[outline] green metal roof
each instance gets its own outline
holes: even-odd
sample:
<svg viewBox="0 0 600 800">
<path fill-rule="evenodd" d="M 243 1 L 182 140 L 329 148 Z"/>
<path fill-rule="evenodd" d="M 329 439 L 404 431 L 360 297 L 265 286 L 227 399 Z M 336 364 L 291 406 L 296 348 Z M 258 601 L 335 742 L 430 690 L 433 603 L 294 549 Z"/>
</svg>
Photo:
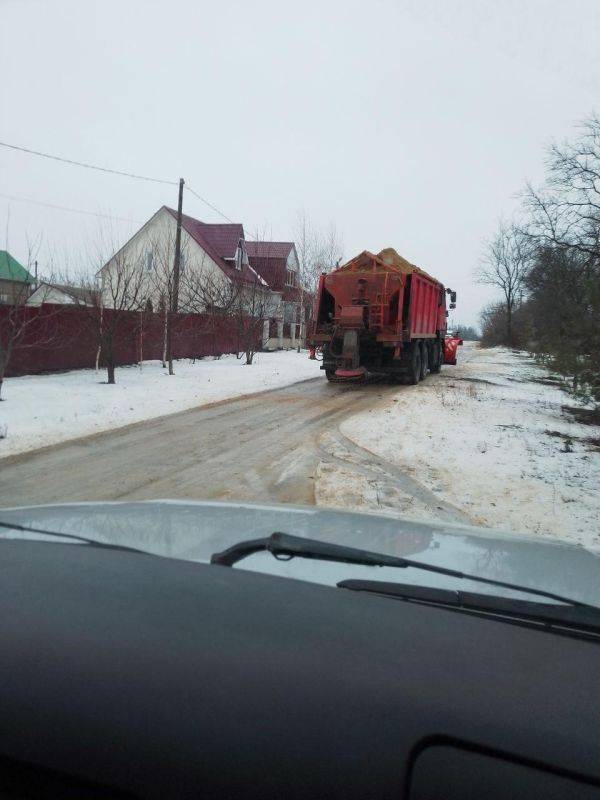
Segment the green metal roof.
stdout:
<svg viewBox="0 0 600 800">
<path fill-rule="evenodd" d="M 4 280 L 28 283 L 34 283 L 34 277 L 18 262 L 6 251 L 0 249 L 0 280 Z"/>
</svg>

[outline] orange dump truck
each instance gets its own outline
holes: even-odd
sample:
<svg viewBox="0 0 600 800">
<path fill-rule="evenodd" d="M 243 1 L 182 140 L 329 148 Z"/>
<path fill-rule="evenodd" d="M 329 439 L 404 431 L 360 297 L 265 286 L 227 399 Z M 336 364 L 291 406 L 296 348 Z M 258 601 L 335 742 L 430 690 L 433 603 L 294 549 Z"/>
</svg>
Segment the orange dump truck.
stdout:
<svg viewBox="0 0 600 800">
<path fill-rule="evenodd" d="M 323 358 L 322 368 L 330 381 L 357 380 L 372 374 L 384 375 L 416 384 L 430 372 L 439 372 L 444 360 L 446 329 L 446 295 L 450 295 L 450 309 L 455 307 L 456 294 L 419 268 L 405 260 L 390 247 L 376 255 L 365 251 L 330 273 L 321 275 L 315 302 L 314 325 L 310 339 L 312 346 L 322 348 Z"/>
</svg>

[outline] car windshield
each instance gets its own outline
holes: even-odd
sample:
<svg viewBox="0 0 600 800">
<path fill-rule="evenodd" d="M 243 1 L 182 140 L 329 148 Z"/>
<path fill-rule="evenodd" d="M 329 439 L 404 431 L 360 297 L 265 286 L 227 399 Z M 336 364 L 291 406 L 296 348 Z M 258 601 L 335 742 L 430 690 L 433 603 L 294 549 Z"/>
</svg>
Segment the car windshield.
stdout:
<svg viewBox="0 0 600 800">
<path fill-rule="evenodd" d="M 600 117 L 597 112 L 597 8 L 584 2 L 576 15 L 557 2 L 540 17 L 529 4 L 463 4 L 459 13 L 444 2 L 349 4 L 338 0 L 300 9 L 284 4 L 106 1 L 101 5 L 55 0 L 51 3 L 0 3 L 3 129 L 0 147 L 0 546 L 16 547 L 31 539 L 55 546 L 86 546 L 86 540 L 199 563 L 240 542 L 278 533 L 393 556 L 498 582 L 481 584 L 437 571 L 297 558 L 285 561 L 261 550 L 234 564 L 235 576 L 251 571 L 332 586 L 347 580 L 375 580 L 520 597 L 506 582 L 600 607 Z"/>
</svg>

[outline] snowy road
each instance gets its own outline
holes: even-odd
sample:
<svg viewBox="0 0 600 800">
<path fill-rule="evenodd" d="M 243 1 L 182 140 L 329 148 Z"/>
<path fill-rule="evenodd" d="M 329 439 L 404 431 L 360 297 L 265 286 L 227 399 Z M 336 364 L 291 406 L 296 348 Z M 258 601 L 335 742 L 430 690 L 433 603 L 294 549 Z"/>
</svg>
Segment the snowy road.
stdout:
<svg viewBox="0 0 600 800">
<path fill-rule="evenodd" d="M 382 493 L 404 491 L 418 497 L 420 505 L 432 508 L 431 515 L 451 521 L 469 521 L 469 517 L 390 464 L 358 448 L 340 434 L 338 425 L 358 412 L 386 407 L 404 387 L 373 384 L 362 386 L 345 386 L 328 383 L 322 376 L 283 388 L 139 423 L 127 427 L 0 460 L 0 506 L 80 501 L 171 498 L 206 498 L 304 503 L 329 502 L 327 470 L 347 469 L 352 476 L 345 486 L 346 493 L 356 487 L 355 505 L 361 506 L 361 483 L 379 480 Z M 330 504 L 346 505 L 343 494 Z"/>
<path fill-rule="evenodd" d="M 64 372 L 8 378 L 4 382 L 0 414 L 0 458 L 141 422 L 173 413 L 292 384 L 319 375 L 318 364 L 308 359 L 306 350 L 299 353 L 289 350 L 255 354 L 253 365 L 248 366 L 234 355 L 226 355 L 219 359 L 179 360 L 175 362 L 175 375 L 171 376 L 159 361 L 145 361 L 141 367 L 134 365 L 118 368 L 116 385 L 107 386 L 105 370 L 82 369 Z"/>
<path fill-rule="evenodd" d="M 322 376 L 282 388 L 178 413 L 0 461 L 0 506 L 79 501 L 170 498 L 245 500 L 318 504 L 405 516 L 417 519 L 467 523 L 563 537 L 598 548 L 595 520 L 600 513 L 600 451 L 584 441 L 599 434 L 598 428 L 579 425 L 562 415 L 561 404 L 570 402 L 561 389 L 543 383 L 543 374 L 528 358 L 505 351 L 481 351 L 467 345 L 460 350 L 458 367 L 447 367 L 418 386 L 372 384 L 361 386 L 329 385 Z"/>
<path fill-rule="evenodd" d="M 317 439 L 323 431 L 333 429 L 352 411 L 368 408 L 374 400 L 379 403 L 397 391 L 397 387 L 346 387 L 329 384 L 322 376 L 291 386 L 139 423 L 113 431 L 4 459 L 0 463 L 0 504 L 4 506 L 69 501 L 168 498 L 210 498 L 313 503 Z"/>
</svg>

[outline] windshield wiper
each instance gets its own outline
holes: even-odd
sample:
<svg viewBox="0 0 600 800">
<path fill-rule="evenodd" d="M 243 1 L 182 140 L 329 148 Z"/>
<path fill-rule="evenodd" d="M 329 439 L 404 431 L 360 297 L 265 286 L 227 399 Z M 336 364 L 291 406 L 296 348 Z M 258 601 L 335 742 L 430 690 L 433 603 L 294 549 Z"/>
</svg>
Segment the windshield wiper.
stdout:
<svg viewBox="0 0 600 800">
<path fill-rule="evenodd" d="M 145 551 L 125 545 L 113 544 L 82 536 L 37 528 L 32 526 L 27 526 L 16 523 L 11 523 L 4 521 L 0 521 L 0 528 L 22 532 L 42 534 L 51 537 L 58 537 L 79 543 L 114 550 L 119 550 L 141 554 L 150 555 L 147 551 Z M 20 539 L 8 537 L 2 537 L 0 534 L 0 541 L 24 541 Z"/>
<path fill-rule="evenodd" d="M 211 563 L 226 566 L 232 566 L 239 561 L 256 552 L 267 551 L 280 560 L 288 560 L 294 557 L 361 565 L 401 568 L 412 568 L 454 578 L 467 580 L 546 598 L 566 605 L 593 609 L 597 614 L 599 609 L 592 605 L 568 598 L 554 593 L 471 574 L 448 568 L 390 555 L 373 552 L 351 547 L 275 532 L 269 537 L 258 539 L 242 541 L 223 551 L 211 555 Z"/>
<path fill-rule="evenodd" d="M 600 628 L 600 609 L 571 601 L 569 605 L 559 604 L 543 604 L 539 602 L 507 597 L 456 590 L 380 581 L 351 579 L 338 582 L 337 587 L 359 592 L 373 593 L 406 601 L 455 608 L 477 613 L 507 616 L 543 624 L 552 623 L 597 633 Z"/>
</svg>

